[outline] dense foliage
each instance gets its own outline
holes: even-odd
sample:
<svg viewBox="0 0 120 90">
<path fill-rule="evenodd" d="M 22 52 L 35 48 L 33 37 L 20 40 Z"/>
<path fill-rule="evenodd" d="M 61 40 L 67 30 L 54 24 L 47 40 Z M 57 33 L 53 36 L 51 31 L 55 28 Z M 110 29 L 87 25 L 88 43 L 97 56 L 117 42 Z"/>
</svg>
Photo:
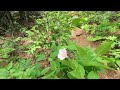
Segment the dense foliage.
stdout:
<svg viewBox="0 0 120 90">
<path fill-rule="evenodd" d="M 117 31 L 120 29 L 120 12 L 110 11 L 54 11 L 45 11 L 41 13 L 42 12 L 36 12 L 40 14 L 31 14 L 35 12 L 27 12 L 21 11 L 23 12 L 17 12 L 14 11 L 10 12 L 2 12 L 0 14 L 1 24 L 2 22 L 4 26 L 0 26 L 0 28 L 2 28 L 0 32 L 5 34 L 1 34 L 0 39 L 0 62 L 1 66 L 0 71 L 0 78 L 5 79 L 27 79 L 25 78 L 32 79 L 98 79 L 100 78 L 98 73 L 100 72 L 105 73 L 106 68 L 107 69 L 112 70 L 118 70 L 120 67 L 120 32 Z M 71 31 L 76 27 L 77 27 L 86 31 L 89 35 L 87 38 L 90 41 L 96 42 L 97 41 L 102 41 L 101 45 L 96 48 L 96 49 L 89 47 L 82 47 L 78 46 L 75 42 L 70 41 Z M 58 54 L 61 52 L 62 55 L 62 50 L 60 49 L 62 49 L 66 50 L 67 55 L 62 61 L 59 57 L 58 59 Z M 4 18 L 1 17 L 3 14 L 9 16 L 10 13 L 11 13 L 11 18 L 10 18 L 6 18 L 8 23 L 3 23 Z M 25 19 L 21 21 L 27 25 L 23 25 L 20 23 L 18 23 L 21 18 Z M 11 31 L 15 32 L 12 32 L 12 36 L 7 36 Z M 31 19 L 31 21 L 27 20 L 29 16 Z M 34 22 L 34 24 L 29 24 L 30 22 Z M 18 16 L 20 16 L 20 19 L 18 21 Z M 7 26 L 9 22 L 9 27 L 5 26 L 6 24 Z M 95 37 L 91 36 L 95 34 Z M 3 66 L 2 63 L 6 63 Z M 14 30 L 11 28 L 13 28 L 16 27 Z M 42 65 L 46 63 L 48 64 L 44 65 Z M 25 23 L 24 20 L 26 21 Z"/>
</svg>

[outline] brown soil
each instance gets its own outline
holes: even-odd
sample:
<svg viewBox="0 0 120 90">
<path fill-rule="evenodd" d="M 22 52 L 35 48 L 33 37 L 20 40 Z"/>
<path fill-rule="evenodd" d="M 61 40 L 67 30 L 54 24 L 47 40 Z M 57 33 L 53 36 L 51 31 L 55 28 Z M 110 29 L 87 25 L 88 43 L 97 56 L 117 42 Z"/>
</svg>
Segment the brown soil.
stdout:
<svg viewBox="0 0 120 90">
<path fill-rule="evenodd" d="M 49 66 L 51 64 L 47 61 L 49 60 L 44 60 L 38 63 L 40 64 L 42 68 L 45 68 Z"/>
<path fill-rule="evenodd" d="M 71 40 L 74 41 L 80 46 L 84 47 L 89 46 L 93 48 L 95 48 L 99 46 L 101 42 L 102 41 L 91 42 L 93 41 L 88 41 L 87 38 L 88 34 L 84 31 L 86 30 L 84 30 L 77 28 L 73 31 L 72 32 Z"/>
<path fill-rule="evenodd" d="M 112 71 L 110 70 L 106 70 L 106 74 L 104 74 L 100 72 L 99 73 L 100 78 L 103 79 L 120 79 L 120 71 L 116 70 Z"/>
<path fill-rule="evenodd" d="M 87 38 L 88 34 L 84 31 L 86 30 L 84 30 L 77 28 L 76 29 L 72 31 L 72 35 L 70 40 L 73 41 L 75 41 L 77 44 L 78 45 L 82 47 L 84 47 L 89 46 L 93 48 L 97 48 L 101 43 L 101 41 L 91 42 L 93 41 L 88 41 Z M 100 79 L 120 79 L 120 71 L 116 70 L 110 71 L 112 70 L 106 70 L 106 74 L 104 74 L 100 72 L 99 73 Z M 120 31 L 117 32 L 117 33 L 118 34 Z"/>
</svg>

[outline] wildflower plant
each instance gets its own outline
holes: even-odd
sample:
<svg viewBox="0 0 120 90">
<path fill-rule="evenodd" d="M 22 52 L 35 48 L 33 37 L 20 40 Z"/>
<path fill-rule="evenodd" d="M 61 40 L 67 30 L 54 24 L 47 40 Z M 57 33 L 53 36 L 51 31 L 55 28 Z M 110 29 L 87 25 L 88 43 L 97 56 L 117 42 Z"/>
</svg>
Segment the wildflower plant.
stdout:
<svg viewBox="0 0 120 90">
<path fill-rule="evenodd" d="M 61 60 L 63 60 L 68 57 L 67 54 L 67 52 L 65 48 L 64 49 L 60 49 L 59 51 L 58 58 Z"/>
</svg>

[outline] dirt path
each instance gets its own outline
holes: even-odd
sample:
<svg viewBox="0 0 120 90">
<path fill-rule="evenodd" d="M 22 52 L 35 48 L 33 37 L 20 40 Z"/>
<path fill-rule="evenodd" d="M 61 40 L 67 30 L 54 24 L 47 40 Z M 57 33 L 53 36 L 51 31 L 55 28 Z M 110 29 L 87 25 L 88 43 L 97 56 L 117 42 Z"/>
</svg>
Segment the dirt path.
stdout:
<svg viewBox="0 0 120 90">
<path fill-rule="evenodd" d="M 88 41 L 87 38 L 88 35 L 84 30 L 77 28 L 73 31 L 72 32 L 71 40 L 76 42 L 78 45 L 83 47 L 90 46 L 90 47 L 95 48 L 99 46 L 101 42 L 102 41 L 91 42 L 93 41 Z"/>
</svg>

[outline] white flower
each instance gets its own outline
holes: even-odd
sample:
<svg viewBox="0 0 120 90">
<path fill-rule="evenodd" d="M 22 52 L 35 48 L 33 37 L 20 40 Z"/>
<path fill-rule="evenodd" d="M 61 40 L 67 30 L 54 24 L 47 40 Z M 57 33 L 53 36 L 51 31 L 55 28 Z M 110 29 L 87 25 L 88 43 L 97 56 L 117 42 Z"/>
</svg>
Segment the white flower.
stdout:
<svg viewBox="0 0 120 90">
<path fill-rule="evenodd" d="M 62 60 L 68 57 L 67 54 L 67 52 L 65 48 L 64 49 L 60 49 L 59 52 L 58 57 L 61 61 Z"/>
</svg>

